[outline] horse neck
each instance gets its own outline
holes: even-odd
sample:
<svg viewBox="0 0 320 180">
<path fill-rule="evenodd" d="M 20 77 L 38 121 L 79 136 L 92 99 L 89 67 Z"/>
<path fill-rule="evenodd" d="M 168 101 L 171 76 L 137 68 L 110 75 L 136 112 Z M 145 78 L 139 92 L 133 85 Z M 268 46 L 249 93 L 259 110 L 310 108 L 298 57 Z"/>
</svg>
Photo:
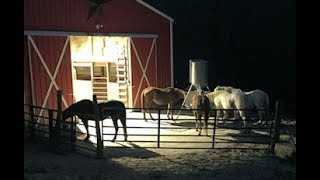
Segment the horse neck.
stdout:
<svg viewBox="0 0 320 180">
<path fill-rule="evenodd" d="M 62 112 L 62 120 L 64 120 L 73 116 L 74 116 L 74 114 L 70 112 L 72 111 L 68 108 L 63 111 Z"/>
</svg>

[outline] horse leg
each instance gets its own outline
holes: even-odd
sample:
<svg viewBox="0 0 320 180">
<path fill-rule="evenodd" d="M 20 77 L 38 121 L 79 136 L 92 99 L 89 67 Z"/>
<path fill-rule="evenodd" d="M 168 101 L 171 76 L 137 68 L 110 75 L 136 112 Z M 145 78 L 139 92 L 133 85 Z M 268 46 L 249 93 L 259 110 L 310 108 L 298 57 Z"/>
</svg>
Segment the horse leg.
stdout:
<svg viewBox="0 0 320 180">
<path fill-rule="evenodd" d="M 223 117 L 224 127 L 227 127 L 227 121 L 228 115 L 228 111 L 224 110 L 223 111 Z"/>
<path fill-rule="evenodd" d="M 197 113 L 194 113 L 195 119 L 196 131 L 198 131 L 198 117 Z"/>
<path fill-rule="evenodd" d="M 127 133 L 126 122 L 126 118 L 125 117 L 121 117 L 120 120 L 123 126 L 124 134 L 124 140 L 127 141 L 127 135 L 128 137 Z"/>
<path fill-rule="evenodd" d="M 145 110 L 142 110 L 143 114 L 143 118 L 145 121 L 146 122 L 147 122 Z"/>
<path fill-rule="evenodd" d="M 267 113 L 264 111 L 262 111 L 260 117 L 262 126 L 263 125 L 264 125 L 269 121 L 265 120 L 267 119 L 266 116 L 267 118 Z"/>
<path fill-rule="evenodd" d="M 204 119 L 205 126 L 206 130 L 206 136 L 208 136 L 208 122 L 209 116 L 209 112 L 206 112 L 204 116 L 205 116 Z"/>
<path fill-rule="evenodd" d="M 247 119 L 246 116 L 247 118 L 247 113 L 242 110 L 239 110 L 239 113 L 243 121 L 244 125 L 244 130 L 245 128 L 244 133 L 250 133 L 250 130 L 247 123 Z"/>
<path fill-rule="evenodd" d="M 152 116 L 149 108 L 152 107 L 150 108 L 154 107 L 154 103 L 147 103 L 146 108 L 147 113 L 148 112 L 151 119 L 154 120 L 155 120 Z"/>
<path fill-rule="evenodd" d="M 150 117 L 152 120 L 155 120 L 152 116 L 149 110 L 148 110 Z"/>
<path fill-rule="evenodd" d="M 173 104 L 171 104 L 170 107 L 171 115 L 171 119 L 174 120 L 173 115 L 174 115 Z"/>
<path fill-rule="evenodd" d="M 115 118 L 112 118 L 113 123 L 114 125 L 115 131 L 115 135 L 113 139 L 112 138 L 111 142 L 115 142 L 115 140 L 117 137 L 118 129 L 119 129 L 117 120 L 119 119 Z"/>
<path fill-rule="evenodd" d="M 202 119 L 201 115 L 198 114 L 199 124 L 200 128 L 199 126 L 199 134 L 197 135 L 201 136 L 202 125 L 202 121 L 201 117 Z"/>
<path fill-rule="evenodd" d="M 170 107 L 171 107 L 169 103 L 167 106 L 167 118 L 170 119 Z"/>
<path fill-rule="evenodd" d="M 147 110 L 143 110 L 143 117 L 145 121 L 146 122 L 147 122 L 146 115 L 146 113 L 149 113 L 151 119 L 154 120 L 154 119 L 151 114 L 149 109 L 145 109 Z"/>
<path fill-rule="evenodd" d="M 87 135 L 85 139 L 85 141 L 89 141 L 90 135 L 89 136 L 88 124 L 88 120 L 86 119 L 82 119 L 82 121 L 85 126 L 86 131 Z"/>
<path fill-rule="evenodd" d="M 167 114 L 167 118 L 172 120 L 174 120 L 173 117 L 173 105 L 172 104 L 168 104 Z M 171 118 L 170 119 L 170 114 L 171 114 Z"/>
</svg>

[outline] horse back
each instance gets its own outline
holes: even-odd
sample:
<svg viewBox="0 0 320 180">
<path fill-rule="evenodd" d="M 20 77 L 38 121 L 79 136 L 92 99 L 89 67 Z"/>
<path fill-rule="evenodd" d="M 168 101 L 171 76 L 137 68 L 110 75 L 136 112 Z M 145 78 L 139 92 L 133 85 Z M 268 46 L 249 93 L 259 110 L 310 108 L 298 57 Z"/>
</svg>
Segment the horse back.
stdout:
<svg viewBox="0 0 320 180">
<path fill-rule="evenodd" d="M 142 98 L 144 102 L 143 101 L 143 105 L 148 104 L 152 102 L 159 105 L 164 105 L 170 103 L 175 103 L 177 100 L 176 96 L 175 89 L 171 87 L 163 88 L 152 87 L 148 87 L 144 89 Z"/>
<path fill-rule="evenodd" d="M 124 103 L 120 101 L 113 100 L 105 103 L 102 103 L 98 104 L 99 108 L 101 111 L 101 113 L 102 119 L 105 119 L 110 116 L 113 118 L 126 118 L 126 109 Z"/>
<path fill-rule="evenodd" d="M 193 96 L 192 101 L 192 109 L 201 109 L 205 111 L 209 111 L 210 107 L 210 105 L 209 98 L 206 96 L 201 96 L 196 94 L 196 95 Z"/>
<path fill-rule="evenodd" d="M 80 101 L 79 101 L 71 105 L 62 112 L 63 116 L 63 120 L 64 120 L 72 116 L 77 116 L 81 119 L 87 119 L 92 118 L 93 112 L 93 107 L 92 109 L 93 104 L 91 100 L 85 99 Z"/>
</svg>

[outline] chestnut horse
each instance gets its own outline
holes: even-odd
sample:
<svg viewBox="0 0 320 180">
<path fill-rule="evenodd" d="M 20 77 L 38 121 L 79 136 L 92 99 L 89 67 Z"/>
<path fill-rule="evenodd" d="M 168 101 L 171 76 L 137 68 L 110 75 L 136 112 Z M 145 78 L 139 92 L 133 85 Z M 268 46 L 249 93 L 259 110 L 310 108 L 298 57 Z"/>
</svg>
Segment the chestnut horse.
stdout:
<svg viewBox="0 0 320 180">
<path fill-rule="evenodd" d="M 201 121 L 203 116 L 205 127 L 207 137 L 208 135 L 208 123 L 210 107 L 210 103 L 208 97 L 204 95 L 195 94 L 192 99 L 192 106 L 193 112 L 195 116 L 196 122 L 196 130 L 197 132 L 199 127 L 199 137 L 201 134 L 202 127 L 202 123 Z"/>
<path fill-rule="evenodd" d="M 173 119 L 173 107 L 180 99 L 184 99 L 187 93 L 186 91 L 176 88 L 171 87 L 163 88 L 153 87 L 151 86 L 144 89 L 141 94 L 141 106 L 143 114 L 143 117 L 147 122 L 145 113 L 148 112 L 152 120 L 154 120 L 154 119 L 151 114 L 149 108 L 151 108 L 158 105 L 168 105 L 167 115 L 168 119 L 172 119 Z M 171 114 L 171 118 L 170 118 L 170 114 Z"/>
</svg>

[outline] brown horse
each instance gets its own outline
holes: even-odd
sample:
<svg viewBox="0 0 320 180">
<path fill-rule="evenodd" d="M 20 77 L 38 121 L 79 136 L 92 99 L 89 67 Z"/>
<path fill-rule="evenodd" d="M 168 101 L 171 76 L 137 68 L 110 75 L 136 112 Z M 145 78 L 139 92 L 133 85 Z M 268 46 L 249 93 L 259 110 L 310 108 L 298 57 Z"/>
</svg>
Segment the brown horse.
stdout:
<svg viewBox="0 0 320 180">
<path fill-rule="evenodd" d="M 186 95 L 187 92 L 183 90 L 176 88 L 171 87 L 163 88 L 159 88 L 150 86 L 144 89 L 141 94 L 141 106 L 143 114 L 143 117 L 147 122 L 145 113 L 148 112 L 152 120 L 153 119 L 154 120 L 148 108 L 152 108 L 153 106 L 162 105 L 168 105 L 167 115 L 168 119 L 172 119 L 173 119 L 173 109 L 172 109 L 175 103 L 177 103 L 180 99 L 184 99 Z M 170 117 L 170 112 L 171 114 L 171 118 Z"/>
<path fill-rule="evenodd" d="M 201 135 L 202 125 L 201 119 L 204 118 L 205 127 L 206 131 L 206 135 L 208 136 L 208 123 L 210 107 L 210 103 L 208 97 L 204 95 L 201 95 L 195 94 L 192 99 L 192 106 L 193 112 L 195 116 L 196 122 L 196 130 L 197 132 L 199 127 L 199 136 Z"/>
</svg>

